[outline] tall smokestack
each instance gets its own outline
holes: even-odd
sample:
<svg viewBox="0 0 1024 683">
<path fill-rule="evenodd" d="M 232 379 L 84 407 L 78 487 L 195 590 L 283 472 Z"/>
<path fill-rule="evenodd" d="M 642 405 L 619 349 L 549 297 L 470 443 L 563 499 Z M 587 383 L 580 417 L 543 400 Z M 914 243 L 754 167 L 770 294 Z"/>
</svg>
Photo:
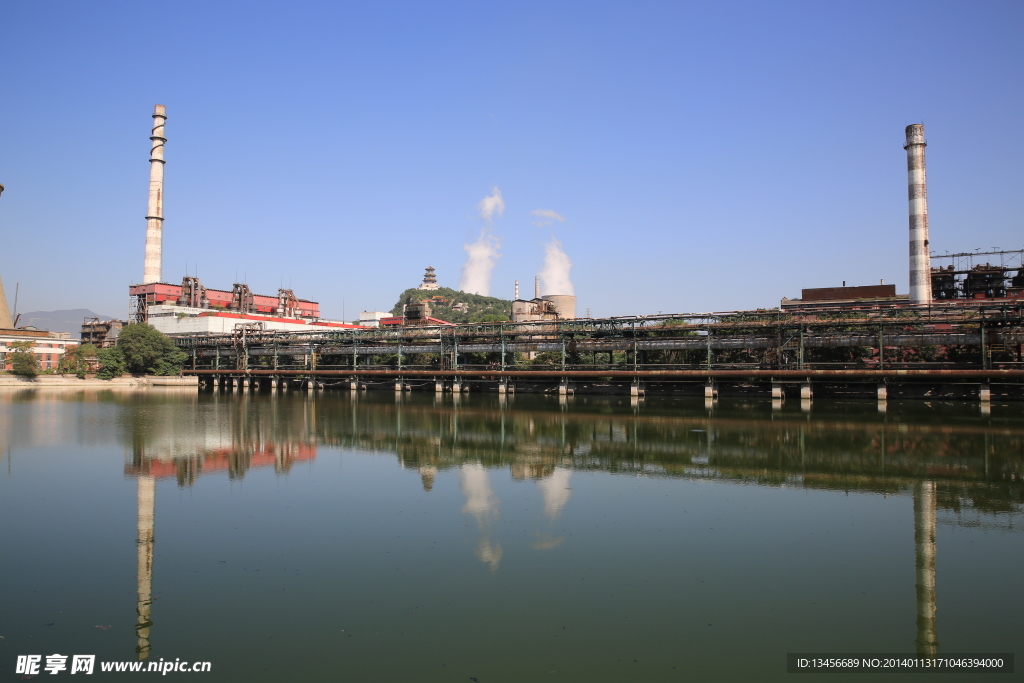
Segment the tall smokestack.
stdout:
<svg viewBox="0 0 1024 683">
<path fill-rule="evenodd" d="M 519 300 L 519 281 L 515 280 L 514 296 L 514 300 Z"/>
<path fill-rule="evenodd" d="M 909 224 L 910 288 L 909 298 L 911 303 L 921 304 L 928 303 L 932 300 L 927 201 L 924 128 L 923 124 L 913 124 L 906 127 L 906 143 L 904 147 L 907 151 L 908 169 Z"/>
<path fill-rule="evenodd" d="M 535 278 L 535 299 L 541 299 L 540 286 L 540 277 L 538 274 Z"/>
<path fill-rule="evenodd" d="M 162 281 L 162 241 L 163 207 L 164 147 L 166 141 L 164 134 L 164 127 L 166 118 L 164 105 L 156 104 L 153 115 L 154 123 L 151 136 L 152 145 L 150 159 L 151 164 L 146 236 L 143 285 Z"/>
</svg>

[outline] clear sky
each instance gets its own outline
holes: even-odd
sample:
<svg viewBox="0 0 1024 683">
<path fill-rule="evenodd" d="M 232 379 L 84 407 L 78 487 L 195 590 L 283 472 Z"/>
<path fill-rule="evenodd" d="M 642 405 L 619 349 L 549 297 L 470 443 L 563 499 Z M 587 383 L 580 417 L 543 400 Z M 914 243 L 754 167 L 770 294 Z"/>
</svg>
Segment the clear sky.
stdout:
<svg viewBox="0 0 1024 683">
<path fill-rule="evenodd" d="M 454 2 L 78 1 L 39 0 L 6 4 L 0 19 L 0 184 L 0 271 L 10 299 L 21 282 L 20 311 L 83 308 L 122 318 L 128 311 L 127 287 L 142 278 L 151 112 L 155 103 L 167 105 L 164 280 L 178 283 L 187 270 L 217 289 L 243 279 L 259 294 L 290 284 L 298 296 L 318 300 L 324 317 L 354 319 L 361 310 L 385 310 L 433 264 L 441 285 L 457 287 L 466 252 L 484 225 L 477 206 L 498 187 L 506 208 L 490 228 L 501 244 L 490 293 L 511 298 L 515 278 L 530 292 L 553 229 L 570 259 L 580 314 L 615 315 L 770 307 L 808 287 L 894 282 L 901 293 L 908 289 L 905 125 L 922 121 L 926 127 L 932 248 L 940 252 L 1024 247 L 1021 202 L 1024 178 L 1024 4 L 1020 0 L 807 2 Z M 535 227 L 537 209 L 558 212 L 566 221 Z"/>
</svg>

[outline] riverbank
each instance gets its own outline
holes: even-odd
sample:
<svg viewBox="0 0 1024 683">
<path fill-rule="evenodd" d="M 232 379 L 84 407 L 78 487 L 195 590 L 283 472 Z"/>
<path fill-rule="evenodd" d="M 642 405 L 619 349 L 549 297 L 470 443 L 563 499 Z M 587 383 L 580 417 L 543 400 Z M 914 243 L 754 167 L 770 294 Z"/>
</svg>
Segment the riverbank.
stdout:
<svg viewBox="0 0 1024 683">
<path fill-rule="evenodd" d="M 93 378 L 80 379 L 73 375 L 39 375 L 33 378 L 29 378 L 8 374 L 0 374 L 0 388 L 38 388 L 61 387 L 96 388 L 126 387 L 137 388 L 156 386 L 191 387 L 198 387 L 198 377 L 133 376 L 128 375 L 108 380 Z"/>
</svg>

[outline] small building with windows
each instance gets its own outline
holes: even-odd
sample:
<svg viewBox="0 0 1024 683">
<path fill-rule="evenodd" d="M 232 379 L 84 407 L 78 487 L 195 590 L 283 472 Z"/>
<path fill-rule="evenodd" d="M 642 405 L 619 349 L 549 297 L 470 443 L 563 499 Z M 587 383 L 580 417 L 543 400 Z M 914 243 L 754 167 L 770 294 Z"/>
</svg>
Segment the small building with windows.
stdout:
<svg viewBox="0 0 1024 683">
<path fill-rule="evenodd" d="M 69 350 L 78 346 L 78 341 L 71 339 L 71 334 L 63 332 L 52 332 L 30 328 L 20 328 L 16 329 L 0 329 L 0 369 L 7 371 L 13 369 L 8 356 L 15 350 L 13 344 L 20 342 L 32 342 L 32 353 L 36 355 L 39 360 L 40 371 L 56 370 L 63 355 Z"/>
</svg>

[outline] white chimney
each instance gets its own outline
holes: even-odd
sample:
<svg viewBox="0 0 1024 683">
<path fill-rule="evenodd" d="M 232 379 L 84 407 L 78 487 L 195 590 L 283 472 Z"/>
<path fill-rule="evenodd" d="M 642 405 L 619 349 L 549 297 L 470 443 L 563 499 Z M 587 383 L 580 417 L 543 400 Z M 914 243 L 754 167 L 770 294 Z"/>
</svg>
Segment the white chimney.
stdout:
<svg viewBox="0 0 1024 683">
<path fill-rule="evenodd" d="M 155 283 L 162 281 L 162 240 L 163 208 L 164 148 L 167 139 L 164 137 L 165 105 L 155 105 L 153 117 L 154 121 L 151 137 L 152 144 L 150 158 L 150 184 L 148 205 L 143 284 Z"/>
</svg>

